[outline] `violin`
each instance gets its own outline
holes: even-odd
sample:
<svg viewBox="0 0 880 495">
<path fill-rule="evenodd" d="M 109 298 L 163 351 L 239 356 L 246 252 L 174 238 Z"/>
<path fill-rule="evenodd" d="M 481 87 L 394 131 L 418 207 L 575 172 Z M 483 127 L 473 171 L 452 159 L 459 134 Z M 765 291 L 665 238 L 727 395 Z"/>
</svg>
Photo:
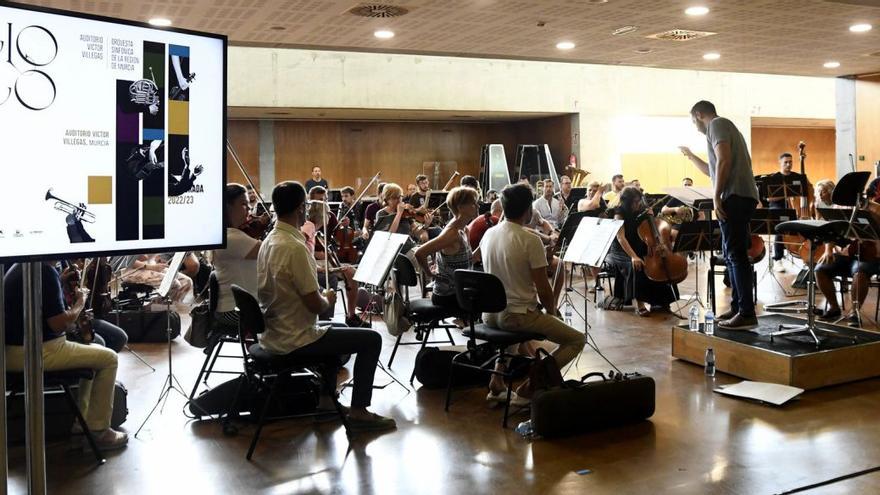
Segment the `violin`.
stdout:
<svg viewBox="0 0 880 495">
<path fill-rule="evenodd" d="M 110 293 L 110 283 L 112 278 L 113 272 L 108 259 L 104 257 L 97 257 L 89 264 L 86 267 L 83 274 L 85 283 L 90 289 L 89 296 L 85 308 L 91 311 L 94 318 L 100 319 L 107 315 L 112 311 L 113 307 L 112 299 Z"/>
<path fill-rule="evenodd" d="M 249 214 L 246 222 L 240 226 L 238 228 L 247 234 L 248 236 L 258 240 L 263 240 L 271 228 L 271 222 L 266 214 L 260 216 L 256 216 Z"/>
<path fill-rule="evenodd" d="M 647 277 L 651 280 L 657 282 L 677 284 L 685 280 L 688 274 L 688 263 L 686 257 L 672 251 L 670 246 L 663 244 L 654 216 L 646 212 L 639 217 L 638 234 L 648 247 L 648 253 L 644 260 L 644 270 Z"/>
<path fill-rule="evenodd" d="M 77 318 L 72 329 L 67 331 L 72 340 L 86 344 L 91 344 L 94 340 L 94 334 L 92 326 L 92 322 L 93 318 L 90 311 L 84 309 Z M 76 295 L 81 286 L 82 279 L 82 275 L 80 270 L 76 263 L 70 263 L 64 262 L 67 270 L 70 270 L 65 278 L 62 288 L 63 295 L 67 306 L 72 306 L 76 299 Z"/>
</svg>

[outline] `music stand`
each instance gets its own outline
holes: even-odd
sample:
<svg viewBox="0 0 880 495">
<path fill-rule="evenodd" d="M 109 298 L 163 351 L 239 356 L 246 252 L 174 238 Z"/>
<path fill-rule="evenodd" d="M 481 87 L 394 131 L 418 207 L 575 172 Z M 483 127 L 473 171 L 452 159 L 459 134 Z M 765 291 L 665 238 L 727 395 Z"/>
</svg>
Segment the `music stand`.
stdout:
<svg viewBox="0 0 880 495">
<path fill-rule="evenodd" d="M 564 257 L 571 242 L 583 218 L 588 217 L 590 212 L 575 212 L 569 214 L 564 221 L 560 230 L 558 242 L 560 246 L 560 257 Z M 576 291 L 573 286 L 573 276 L 574 268 L 577 263 L 572 263 L 567 283 L 564 289 L 564 294 L 560 306 L 567 302 L 574 307 L 570 292 L 574 292 L 583 297 L 586 303 L 587 295 L 586 291 L 582 294 Z M 557 266 L 552 286 L 555 286 L 556 280 L 561 270 L 564 278 L 564 268 L 565 260 Z M 585 315 L 579 315 L 584 319 L 586 327 L 590 327 Z M 586 283 L 585 271 L 584 273 L 584 279 Z"/>
<path fill-rule="evenodd" d="M 572 187 L 568 198 L 565 203 L 566 207 L 570 210 L 576 210 L 578 202 L 582 199 L 586 197 L 588 191 L 588 187 Z"/>
<path fill-rule="evenodd" d="M 186 252 L 176 252 L 172 258 L 157 292 L 160 298 L 164 300 L 166 307 L 166 324 L 167 346 L 168 373 L 163 384 L 163 388 L 155 404 L 134 435 L 136 438 L 161 403 L 160 415 L 164 409 L 164 405 L 171 391 L 175 391 L 188 401 L 188 397 L 179 381 L 173 373 L 172 362 L 171 333 L 172 333 L 170 320 L 171 306 L 170 292 Z M 207 411 L 201 410 L 208 417 Z"/>
<path fill-rule="evenodd" d="M 766 236 L 768 245 L 774 245 L 770 238 L 776 235 L 775 230 L 776 225 L 783 222 L 797 219 L 797 212 L 793 209 L 789 208 L 779 209 L 759 208 L 755 210 L 749 224 L 750 234 L 762 236 Z M 772 269 L 772 255 L 767 255 L 767 270 L 762 276 L 758 283 L 762 281 L 765 276 L 770 275 L 780 288 L 785 296 L 790 297 L 795 295 L 795 291 L 788 291 L 782 284 L 776 276 Z M 786 306 L 790 306 L 794 304 L 798 305 L 803 304 L 806 308 L 806 301 L 788 301 L 790 302 L 777 303 L 778 307 L 784 310 Z M 772 308 L 774 304 L 764 306 Z"/>
<path fill-rule="evenodd" d="M 716 221 L 698 221 L 680 223 L 672 251 L 676 252 L 702 252 L 707 251 L 711 252 L 721 249 L 720 238 L 720 224 Z M 705 309 L 705 305 L 702 303 L 699 289 L 700 257 L 696 256 L 696 271 L 695 290 L 682 307 L 686 307 L 695 302 Z M 711 296 L 714 309 L 714 282 L 707 290 L 707 300 Z"/>
<path fill-rule="evenodd" d="M 572 214 L 579 215 L 580 221 L 576 223 L 577 227 L 574 231 L 562 258 L 564 262 L 592 267 L 600 268 L 619 230 L 623 227 L 624 220 L 600 219 L 588 216 L 586 212 Z M 590 343 L 589 325 L 587 321 L 588 311 L 588 298 L 584 296 L 584 314 L 579 316 L 585 321 L 585 339 L 590 346 L 602 356 L 595 341 Z M 569 225 L 567 220 L 563 228 Z M 586 293 L 586 277 L 584 281 Z"/>
<path fill-rule="evenodd" d="M 396 259 L 402 248 L 409 238 L 409 235 L 378 231 L 374 231 L 370 241 L 353 276 L 353 280 L 364 285 L 369 293 L 369 303 L 363 311 L 372 325 L 372 315 L 375 304 L 374 299 L 384 285 Z M 409 392 L 408 388 L 390 372 L 384 366 L 380 359 L 376 365 L 394 381 L 379 386 L 373 385 L 373 388 L 382 389 L 395 382 Z M 343 386 L 350 386 L 350 381 Z"/>
</svg>

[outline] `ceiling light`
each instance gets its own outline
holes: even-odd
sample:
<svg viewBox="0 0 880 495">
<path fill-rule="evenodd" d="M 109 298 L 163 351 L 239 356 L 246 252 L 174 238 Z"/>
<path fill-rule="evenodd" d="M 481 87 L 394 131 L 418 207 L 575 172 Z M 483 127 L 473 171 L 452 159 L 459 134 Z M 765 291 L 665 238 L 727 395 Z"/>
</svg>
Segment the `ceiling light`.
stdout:
<svg viewBox="0 0 880 495">
<path fill-rule="evenodd" d="M 576 46 L 573 42 L 567 41 L 563 41 L 556 44 L 556 48 L 562 50 L 568 50 L 572 49 Z"/>
<path fill-rule="evenodd" d="M 705 60 L 712 61 L 717 60 L 721 58 L 720 54 L 715 52 L 711 52 L 703 55 L 703 59 Z"/>
<path fill-rule="evenodd" d="M 694 6 L 686 9 L 684 14 L 691 16 L 702 16 L 708 14 L 710 11 L 710 9 L 704 6 Z"/>
<path fill-rule="evenodd" d="M 172 21 L 166 18 L 152 18 L 147 22 L 151 25 L 161 27 L 166 27 L 171 26 L 172 22 Z"/>
<path fill-rule="evenodd" d="M 392 38 L 396 35 L 393 31 L 387 30 L 379 30 L 374 32 L 374 36 L 377 38 L 382 39 L 388 39 Z"/>
<path fill-rule="evenodd" d="M 830 61 L 825 63 L 824 62 L 823 66 L 828 69 L 834 69 L 839 68 L 841 64 L 839 62 L 835 61 Z"/>
<path fill-rule="evenodd" d="M 870 31 L 872 29 L 872 25 L 862 23 L 864 24 L 857 24 L 850 26 L 849 30 L 852 32 L 857 33 L 862 33 Z"/>
<path fill-rule="evenodd" d="M 623 26 L 616 29 L 610 33 L 614 36 L 620 36 L 624 35 L 629 34 L 638 30 L 638 26 L 630 25 L 626 25 L 628 26 Z"/>
<path fill-rule="evenodd" d="M 641 54 L 647 54 L 652 52 L 653 50 L 650 48 L 638 48 L 634 50 L 634 53 Z"/>
</svg>

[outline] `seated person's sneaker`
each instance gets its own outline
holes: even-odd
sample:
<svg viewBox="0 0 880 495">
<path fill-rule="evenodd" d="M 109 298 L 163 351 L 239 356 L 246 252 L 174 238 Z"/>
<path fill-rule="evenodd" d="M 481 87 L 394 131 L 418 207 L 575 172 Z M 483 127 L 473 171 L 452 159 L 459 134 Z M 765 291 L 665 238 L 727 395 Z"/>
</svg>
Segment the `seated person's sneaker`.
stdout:
<svg viewBox="0 0 880 495">
<path fill-rule="evenodd" d="M 380 431 L 396 429 L 396 423 L 394 419 L 381 416 L 374 413 L 369 413 L 369 416 L 365 418 L 363 417 L 354 418 L 349 415 L 348 420 L 349 428 L 354 432 Z"/>
<path fill-rule="evenodd" d="M 127 445 L 128 439 L 127 433 L 117 431 L 111 428 L 100 431 L 93 431 L 95 442 L 101 451 L 113 450 L 123 448 Z M 83 449 L 87 451 L 90 447 L 87 438 L 83 437 Z"/>
</svg>

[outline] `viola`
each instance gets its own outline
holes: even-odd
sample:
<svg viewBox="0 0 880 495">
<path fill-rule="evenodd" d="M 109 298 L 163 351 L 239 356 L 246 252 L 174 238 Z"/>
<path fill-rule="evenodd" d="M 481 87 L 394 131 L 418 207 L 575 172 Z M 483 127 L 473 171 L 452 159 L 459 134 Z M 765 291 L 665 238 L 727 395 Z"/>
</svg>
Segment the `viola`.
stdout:
<svg viewBox="0 0 880 495">
<path fill-rule="evenodd" d="M 95 318 L 102 318 L 111 312 L 113 307 L 112 300 L 110 293 L 110 283 L 112 279 L 113 271 L 107 258 L 101 257 L 97 257 L 89 264 L 86 267 L 83 275 L 86 286 L 89 287 L 89 296 L 86 302 L 86 309 L 91 310 L 92 314 Z"/>
<path fill-rule="evenodd" d="M 688 263 L 686 257 L 672 251 L 671 247 L 662 243 L 659 231 L 654 216 L 646 213 L 639 217 L 638 234 L 648 247 L 648 254 L 644 259 L 644 270 L 647 277 L 652 281 L 666 283 L 679 283 L 685 280 L 688 274 Z"/>
<path fill-rule="evenodd" d="M 86 344 L 88 344 L 94 341 L 94 334 L 92 326 L 93 317 L 90 312 L 83 309 L 75 321 L 73 329 L 67 332 L 73 340 Z M 82 280 L 82 275 L 80 270 L 75 263 L 69 263 L 67 268 L 71 270 L 65 278 L 62 288 L 65 301 L 68 306 L 72 306 L 76 298 L 76 293 L 80 288 Z"/>
<path fill-rule="evenodd" d="M 336 246 L 336 253 L 340 261 L 347 263 L 357 263 L 360 254 L 359 250 L 352 245 L 356 237 L 356 231 L 350 226 L 340 226 L 335 231 L 333 235 Z"/>
</svg>

